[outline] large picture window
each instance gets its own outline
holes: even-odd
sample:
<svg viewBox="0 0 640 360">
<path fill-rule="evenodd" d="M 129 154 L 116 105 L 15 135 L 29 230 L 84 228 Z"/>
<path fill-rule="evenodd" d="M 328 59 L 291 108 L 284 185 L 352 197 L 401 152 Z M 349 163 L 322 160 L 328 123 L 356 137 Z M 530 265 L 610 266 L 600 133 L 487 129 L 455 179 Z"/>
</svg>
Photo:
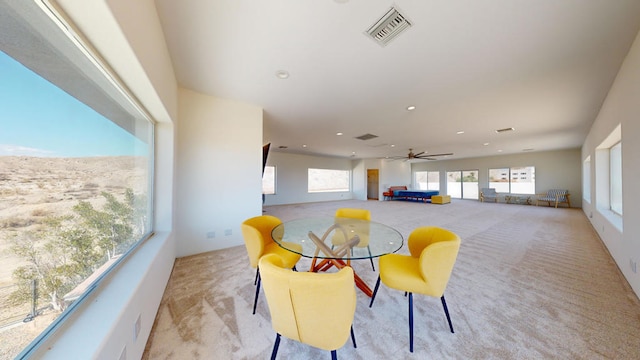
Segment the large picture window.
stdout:
<svg viewBox="0 0 640 360">
<path fill-rule="evenodd" d="M 342 170 L 320 169 L 308 168 L 308 193 L 327 192 L 343 192 L 350 191 L 350 172 L 347 170 Z"/>
<path fill-rule="evenodd" d="M 497 192 L 520 194 L 535 194 L 535 166 L 525 166 L 523 167 L 497 168 L 489 169 L 489 188 L 495 188 Z"/>
<path fill-rule="evenodd" d="M 440 190 L 440 171 L 417 171 L 415 174 L 415 182 L 417 189 L 424 190 Z"/>
<path fill-rule="evenodd" d="M 7 28 L 0 24 L 0 35 L 13 41 L 0 43 L 0 158 L 0 326 L 0 338 L 4 356 L 20 358 L 48 332 L 57 331 L 59 325 L 93 289 L 99 286 L 103 277 L 131 253 L 134 248 L 152 232 L 152 195 L 154 126 L 140 106 L 127 96 L 127 92 L 95 58 L 88 58 L 86 48 L 81 51 L 62 28 L 57 26 L 34 2 L 12 2 L 11 10 L 2 5 L 1 11 L 16 11 L 15 24 Z"/>
</svg>

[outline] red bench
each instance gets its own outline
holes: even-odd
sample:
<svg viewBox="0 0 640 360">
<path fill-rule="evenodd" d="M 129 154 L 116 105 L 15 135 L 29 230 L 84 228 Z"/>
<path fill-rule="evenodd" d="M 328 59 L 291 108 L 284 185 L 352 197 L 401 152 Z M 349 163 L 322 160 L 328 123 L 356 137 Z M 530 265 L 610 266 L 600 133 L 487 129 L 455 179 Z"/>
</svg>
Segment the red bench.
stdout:
<svg viewBox="0 0 640 360">
<path fill-rule="evenodd" d="M 399 190 L 407 190 L 407 187 L 405 186 L 392 186 L 387 190 L 389 191 L 383 192 L 383 195 L 385 200 L 389 199 L 390 200 L 392 199 L 394 195 L 394 191 Z"/>
</svg>

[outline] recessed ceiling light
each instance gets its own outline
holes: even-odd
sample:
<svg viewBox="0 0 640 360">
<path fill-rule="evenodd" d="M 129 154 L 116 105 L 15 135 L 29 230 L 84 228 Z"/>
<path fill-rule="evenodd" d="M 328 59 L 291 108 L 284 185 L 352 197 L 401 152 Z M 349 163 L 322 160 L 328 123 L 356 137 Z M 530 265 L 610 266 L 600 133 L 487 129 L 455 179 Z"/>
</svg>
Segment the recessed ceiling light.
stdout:
<svg viewBox="0 0 640 360">
<path fill-rule="evenodd" d="M 501 152 L 504 151 L 500 149 L 496 151 Z"/>
<path fill-rule="evenodd" d="M 457 131 L 456 134 L 464 134 L 464 131 Z"/>
<path fill-rule="evenodd" d="M 336 134 L 337 136 L 341 136 L 344 134 L 341 132 L 337 132 Z"/>
<path fill-rule="evenodd" d="M 308 146 L 305 144 L 303 144 L 302 147 L 305 148 Z"/>
<path fill-rule="evenodd" d="M 487 146 L 491 143 L 486 142 L 482 144 L 484 145 L 482 146 Z"/>
<path fill-rule="evenodd" d="M 395 144 L 392 144 L 389 146 L 394 147 L 395 147 Z"/>
<path fill-rule="evenodd" d="M 283 70 L 277 70 L 275 74 L 277 78 L 281 79 L 285 79 L 289 78 L 289 73 L 287 71 Z"/>
<path fill-rule="evenodd" d="M 410 106 L 408 106 L 407 109 L 408 111 L 412 111 L 416 109 L 416 106 L 412 105 Z"/>
</svg>

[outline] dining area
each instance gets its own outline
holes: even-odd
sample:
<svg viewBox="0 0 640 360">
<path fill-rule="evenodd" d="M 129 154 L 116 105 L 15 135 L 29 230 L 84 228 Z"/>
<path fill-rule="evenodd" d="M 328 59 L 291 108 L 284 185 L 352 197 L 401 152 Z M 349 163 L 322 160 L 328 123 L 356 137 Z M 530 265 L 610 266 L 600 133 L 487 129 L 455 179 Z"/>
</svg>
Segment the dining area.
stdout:
<svg viewBox="0 0 640 360">
<path fill-rule="evenodd" d="M 261 282 L 265 283 L 264 290 L 276 338 L 270 359 L 276 360 L 281 336 L 331 352 L 331 359 L 337 359 L 337 350 L 345 344 L 350 336 L 354 348 L 358 348 L 352 324 L 356 309 L 356 298 L 352 283 L 366 296 L 372 298 L 368 307 L 372 307 L 381 282 L 390 288 L 403 291 L 408 300 L 409 352 L 414 352 L 413 305 L 413 292 L 440 298 L 451 333 L 454 332 L 444 293 L 460 247 L 461 240 L 455 233 L 436 226 L 422 226 L 412 231 L 407 240 L 410 255 L 395 254 L 404 244 L 403 236 L 392 227 L 379 222 L 371 221 L 370 210 L 355 208 L 338 208 L 333 217 L 319 216 L 303 217 L 285 222 L 272 215 L 261 215 L 245 220 L 241 226 L 251 265 L 256 268 L 255 285 L 254 313 L 259 298 Z M 371 271 L 376 271 L 373 258 L 379 258 L 379 275 L 373 290 L 356 272 L 351 265 L 354 261 L 367 260 L 371 263 Z M 296 264 L 300 257 L 311 259 L 309 270 L 304 272 L 297 269 Z"/>
</svg>

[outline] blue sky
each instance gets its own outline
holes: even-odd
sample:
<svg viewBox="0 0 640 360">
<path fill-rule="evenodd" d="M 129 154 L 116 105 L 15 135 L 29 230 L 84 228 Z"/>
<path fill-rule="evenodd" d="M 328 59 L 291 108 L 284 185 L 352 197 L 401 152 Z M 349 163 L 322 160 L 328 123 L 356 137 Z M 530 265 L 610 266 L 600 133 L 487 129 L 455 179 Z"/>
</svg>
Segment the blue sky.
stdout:
<svg viewBox="0 0 640 360">
<path fill-rule="evenodd" d="M 135 137 L 85 105 L 31 71 L 4 53 L 0 50 L 0 156 L 74 157 L 140 155 L 141 142 Z"/>
</svg>

